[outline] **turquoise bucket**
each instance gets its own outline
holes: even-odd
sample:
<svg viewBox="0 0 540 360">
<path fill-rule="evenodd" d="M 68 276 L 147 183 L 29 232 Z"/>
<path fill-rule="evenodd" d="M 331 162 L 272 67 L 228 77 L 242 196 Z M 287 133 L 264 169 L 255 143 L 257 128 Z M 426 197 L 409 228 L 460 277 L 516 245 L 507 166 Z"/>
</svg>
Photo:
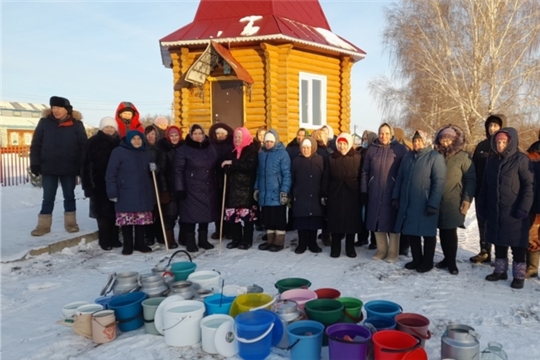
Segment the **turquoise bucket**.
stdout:
<svg viewBox="0 0 540 360">
<path fill-rule="evenodd" d="M 287 328 L 287 332 L 290 346 L 289 345 L 290 355 L 292 360 L 319 360 L 321 357 L 322 343 L 323 339 L 324 325 L 319 322 L 310 320 L 301 320 L 290 324 Z"/>
<path fill-rule="evenodd" d="M 375 316 L 386 317 L 393 319 L 395 318 L 395 316 L 403 312 L 402 307 L 396 303 L 390 301 L 382 300 L 373 300 L 375 301 L 370 301 L 364 304 L 364 308 L 367 314 L 366 318 L 370 318 Z"/>
<path fill-rule="evenodd" d="M 188 276 L 195 271 L 195 270 L 197 266 L 195 263 L 191 262 L 176 262 L 171 265 L 171 271 L 174 276 L 175 281 L 183 281 L 187 280 Z"/>
<path fill-rule="evenodd" d="M 206 312 L 207 316 L 215 314 L 229 314 L 231 306 L 234 301 L 237 298 L 233 296 L 223 296 L 220 293 L 209 296 L 204 299 L 204 303 L 206 307 Z"/>
</svg>

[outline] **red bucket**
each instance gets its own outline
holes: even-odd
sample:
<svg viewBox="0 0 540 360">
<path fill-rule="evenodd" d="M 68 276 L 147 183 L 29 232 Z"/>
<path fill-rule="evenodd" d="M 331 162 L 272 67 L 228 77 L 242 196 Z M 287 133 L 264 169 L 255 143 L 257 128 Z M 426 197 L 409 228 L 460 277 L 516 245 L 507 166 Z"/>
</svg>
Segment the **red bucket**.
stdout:
<svg viewBox="0 0 540 360">
<path fill-rule="evenodd" d="M 317 294 L 317 299 L 336 299 L 340 297 L 341 295 L 340 291 L 337 290 L 332 288 L 321 288 L 313 291 Z"/>
<path fill-rule="evenodd" d="M 402 331 L 412 335 L 421 338 L 421 346 L 424 347 L 425 341 L 431 339 L 431 334 L 429 328 L 430 323 L 429 319 L 419 314 L 411 313 L 403 313 L 395 316 L 395 320 L 397 324 L 396 330 Z"/>
<path fill-rule="evenodd" d="M 421 347 L 421 340 L 417 337 L 401 331 L 393 330 L 383 330 L 375 333 L 372 338 L 374 346 L 374 360 L 417 360 L 424 359 L 420 357 L 415 356 L 422 356 L 422 352 L 415 352 Z"/>
</svg>

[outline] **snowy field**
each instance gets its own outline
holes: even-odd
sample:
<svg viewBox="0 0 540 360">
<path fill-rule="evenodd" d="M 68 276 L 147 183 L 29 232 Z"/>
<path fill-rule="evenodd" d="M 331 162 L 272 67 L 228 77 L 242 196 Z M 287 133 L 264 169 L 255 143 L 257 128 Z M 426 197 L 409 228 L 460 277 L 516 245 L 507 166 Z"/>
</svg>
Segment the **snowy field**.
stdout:
<svg viewBox="0 0 540 360">
<path fill-rule="evenodd" d="M 298 256 L 293 252 L 297 233 L 287 233 L 287 247 L 279 253 L 271 254 L 256 249 L 263 233 L 257 233 L 253 248 L 247 251 L 223 249 L 220 255 L 218 248 L 197 253 L 194 257 L 198 270 L 218 269 L 225 279 L 225 284 L 247 285 L 255 283 L 263 287 L 266 292 L 273 295 L 277 292 L 274 285 L 277 280 L 289 277 L 308 278 L 312 283 L 311 289 L 330 287 L 339 289 L 343 296 L 357 297 L 364 302 L 383 299 L 398 302 L 406 312 L 420 313 L 430 319 L 431 340 L 425 342 L 429 359 L 440 359 L 441 337 L 448 323 L 458 323 L 472 326 L 481 336 L 481 350 L 487 346 L 488 341 L 499 341 L 511 359 L 540 359 L 540 280 L 526 280 L 524 290 L 510 289 L 510 281 L 488 282 L 483 278 L 493 270 L 489 265 L 472 265 L 467 259 L 478 251 L 477 227 L 472 211 L 467 218 L 467 230 L 459 230 L 458 276 L 452 276 L 446 271 L 435 269 L 423 275 L 402 268 L 411 259 L 403 257 L 395 264 L 370 260 L 374 252 L 365 247 L 357 248 L 358 258 L 350 259 L 343 254 L 339 259 L 329 258 L 329 247 L 319 254 L 306 253 Z M 59 253 L 12 262 L 7 262 L 44 241 L 54 242 L 67 237 L 59 220 L 61 213 L 61 197 L 57 198 L 53 231 L 46 239 L 32 238 L 28 233 L 35 225 L 41 197 L 40 190 L 28 186 L 2 188 L 2 258 L 1 321 L 2 359 L 123 359 L 220 359 L 203 352 L 200 345 L 179 348 L 167 347 L 162 337 L 144 334 L 144 328 L 127 333 L 120 333 L 114 342 L 97 346 L 91 341 L 75 334 L 71 328 L 56 324 L 61 318 L 61 308 L 66 303 L 79 300 L 93 301 L 98 296 L 110 273 L 132 270 L 147 274 L 154 265 L 166 255 L 164 248 L 149 254 L 136 253 L 131 256 L 122 256 L 119 249 L 104 253 L 95 242 L 65 249 Z M 83 200 L 78 187 L 79 222 L 82 232 L 95 230 L 95 222 L 87 218 L 88 200 Z M 289 359 L 287 351 L 274 349 L 268 359 Z M 443 257 L 438 246 L 435 261 Z M 323 348 L 323 358 L 328 359 L 328 351 Z M 12 256 L 4 257 L 6 251 Z"/>
</svg>

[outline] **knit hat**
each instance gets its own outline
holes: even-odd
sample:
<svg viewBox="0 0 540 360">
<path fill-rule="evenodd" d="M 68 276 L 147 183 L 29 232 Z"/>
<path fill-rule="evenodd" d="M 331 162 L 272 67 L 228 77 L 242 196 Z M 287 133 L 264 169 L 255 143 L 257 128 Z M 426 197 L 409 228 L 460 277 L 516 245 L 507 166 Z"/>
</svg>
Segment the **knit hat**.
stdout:
<svg viewBox="0 0 540 360">
<path fill-rule="evenodd" d="M 302 147 L 310 147 L 312 146 L 312 142 L 308 139 L 310 138 L 306 138 L 302 141 L 301 146 Z"/>
<path fill-rule="evenodd" d="M 180 138 L 182 137 L 182 133 L 181 129 L 176 126 L 172 125 L 174 126 L 170 126 L 166 131 L 166 137 L 169 142 L 171 142 L 170 138 L 171 134 L 175 134 L 174 133 L 178 134 Z"/>
<path fill-rule="evenodd" d="M 160 116 L 159 116 L 154 119 L 153 124 L 159 127 L 163 126 L 167 126 L 169 125 L 169 121 L 166 117 Z"/>
<path fill-rule="evenodd" d="M 65 98 L 56 96 L 52 96 L 50 99 L 49 103 L 51 107 L 62 107 L 67 109 L 68 113 L 71 113 L 73 109 L 71 105 L 69 100 Z"/>
<path fill-rule="evenodd" d="M 126 135 L 126 143 L 128 147 L 135 148 L 131 143 L 132 139 L 136 136 L 138 136 L 140 137 L 142 141 L 142 145 L 140 148 L 136 148 L 136 149 L 141 150 L 141 151 L 145 149 L 145 136 L 138 130 L 130 130 Z"/>
<path fill-rule="evenodd" d="M 267 141 L 276 142 L 276 139 L 273 133 L 269 132 L 266 132 L 264 139 L 265 143 Z"/>
<path fill-rule="evenodd" d="M 445 127 L 447 128 L 442 129 L 439 134 L 439 139 L 445 138 L 449 138 L 454 139 L 457 137 L 457 133 L 456 132 L 453 128 L 449 127 Z"/>
<path fill-rule="evenodd" d="M 506 139 L 508 141 L 510 137 L 509 136 L 506 132 L 498 132 L 495 137 L 496 142 L 497 141 L 499 140 Z"/>
<path fill-rule="evenodd" d="M 114 128 L 117 132 L 118 130 L 118 125 L 116 121 L 113 117 L 108 117 L 110 116 L 106 117 L 105 117 L 100 120 L 99 129 L 99 130 L 103 130 L 106 126 L 110 126 Z"/>
</svg>

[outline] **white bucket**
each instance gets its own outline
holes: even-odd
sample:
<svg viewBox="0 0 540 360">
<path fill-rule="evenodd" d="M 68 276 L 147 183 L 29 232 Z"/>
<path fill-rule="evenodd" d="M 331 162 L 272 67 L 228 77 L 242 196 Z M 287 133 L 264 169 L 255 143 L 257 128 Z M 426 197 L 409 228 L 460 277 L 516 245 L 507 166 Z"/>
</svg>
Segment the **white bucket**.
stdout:
<svg viewBox="0 0 540 360">
<path fill-rule="evenodd" d="M 99 344 L 110 342 L 116 338 L 116 323 L 115 314 L 113 310 L 102 310 L 96 312 L 92 314 L 92 336 L 94 343 Z"/>
<path fill-rule="evenodd" d="M 163 310 L 164 331 L 165 343 L 169 346 L 188 346 L 193 345 L 201 341 L 201 335 L 200 322 L 203 317 L 205 310 L 205 306 L 203 302 L 190 300 L 174 302 L 165 306 Z"/>
<path fill-rule="evenodd" d="M 217 354 L 219 353 L 216 347 L 215 340 L 216 332 L 221 325 L 226 322 L 234 322 L 234 320 L 231 316 L 227 315 L 219 314 L 215 314 L 203 318 L 200 323 L 202 335 L 202 348 L 206 353 L 213 354 Z"/>
<path fill-rule="evenodd" d="M 200 288 L 215 290 L 220 288 L 221 279 L 221 275 L 217 271 L 209 270 L 204 271 L 197 271 L 192 273 L 188 276 L 187 280 L 192 282 L 194 285 L 194 289 L 197 290 Z"/>
</svg>

